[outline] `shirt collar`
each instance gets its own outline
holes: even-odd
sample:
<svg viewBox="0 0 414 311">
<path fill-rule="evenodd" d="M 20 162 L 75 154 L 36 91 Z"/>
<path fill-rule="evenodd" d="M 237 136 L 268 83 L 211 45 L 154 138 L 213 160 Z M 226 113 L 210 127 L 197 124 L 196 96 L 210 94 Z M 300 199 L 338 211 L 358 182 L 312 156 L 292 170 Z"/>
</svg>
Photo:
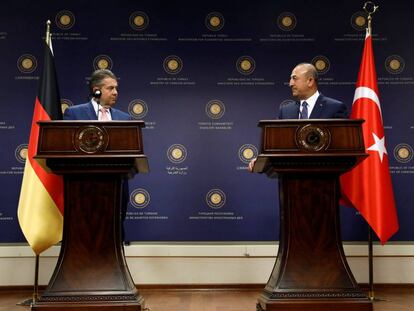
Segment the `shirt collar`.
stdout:
<svg viewBox="0 0 414 311">
<path fill-rule="evenodd" d="M 91 101 L 92 104 L 95 112 L 97 113 L 98 111 L 98 103 L 95 101 L 96 100 L 92 98 Z M 99 108 L 104 107 L 101 105 L 99 105 Z M 110 107 L 108 107 L 107 108 L 110 112 Z"/>
<path fill-rule="evenodd" d="M 320 94 L 317 89 L 317 91 L 314 94 L 307 99 L 306 100 L 300 100 L 300 106 L 305 101 L 308 103 L 308 111 L 312 111 L 312 110 L 315 105 L 318 98 Z"/>
<path fill-rule="evenodd" d="M 91 102 L 92 104 L 95 112 L 98 119 L 99 121 L 98 105 L 98 104 L 92 97 Z M 112 120 L 112 116 L 110 107 L 107 107 L 107 108 L 109 112 L 109 120 Z M 100 108 L 104 106 L 99 105 L 99 109 Z"/>
</svg>

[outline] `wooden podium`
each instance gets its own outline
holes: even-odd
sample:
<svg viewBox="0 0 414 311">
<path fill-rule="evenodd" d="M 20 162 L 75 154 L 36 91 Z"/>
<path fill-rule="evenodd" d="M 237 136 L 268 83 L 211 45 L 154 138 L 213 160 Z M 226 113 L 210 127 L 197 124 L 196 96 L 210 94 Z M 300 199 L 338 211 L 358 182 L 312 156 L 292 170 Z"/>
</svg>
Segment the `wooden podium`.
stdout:
<svg viewBox="0 0 414 311">
<path fill-rule="evenodd" d="M 122 223 L 121 218 L 122 181 L 138 172 L 148 172 L 148 161 L 143 152 L 141 129 L 144 125 L 144 121 L 113 121 L 109 122 L 89 121 L 50 121 L 48 122 L 39 122 L 40 130 L 36 159 L 55 174 L 64 175 L 64 227 L 62 244 L 57 264 L 48 286 L 42 295 L 32 306 L 32 310 L 63 311 L 97 310 L 110 311 L 114 310 L 140 311 L 144 309 L 144 300 L 135 287 L 125 259 L 121 236 Z"/>
<path fill-rule="evenodd" d="M 339 221 L 339 205 L 340 191 L 339 176 L 356 165 L 366 157 L 361 126 L 363 120 L 317 119 L 313 120 L 282 120 L 260 121 L 258 126 L 262 128 L 261 150 L 254 167 L 254 172 L 266 173 L 270 177 L 279 177 L 280 214 L 280 241 L 276 263 L 267 284 L 258 300 L 256 310 L 276 311 L 354 311 L 358 310 L 372 311 L 372 303 L 359 288 L 348 265 L 343 249 Z"/>
</svg>

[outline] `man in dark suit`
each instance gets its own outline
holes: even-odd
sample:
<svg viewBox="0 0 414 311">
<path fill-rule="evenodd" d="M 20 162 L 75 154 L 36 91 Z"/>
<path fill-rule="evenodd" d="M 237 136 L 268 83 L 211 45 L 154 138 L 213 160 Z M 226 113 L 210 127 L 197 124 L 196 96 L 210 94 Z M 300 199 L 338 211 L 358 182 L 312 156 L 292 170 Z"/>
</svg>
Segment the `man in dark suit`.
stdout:
<svg viewBox="0 0 414 311">
<path fill-rule="evenodd" d="M 319 93 L 317 84 L 318 76 L 316 68 L 311 63 L 299 63 L 293 70 L 290 77 L 289 85 L 292 91 L 292 95 L 295 99 L 295 101 L 290 101 L 280 106 L 279 111 L 279 119 L 317 119 L 346 118 L 348 117 L 348 110 L 346 105 L 338 100 L 327 97 Z M 249 171 L 252 172 L 256 159 L 253 159 L 249 164 Z"/>
<path fill-rule="evenodd" d="M 116 76 L 109 70 L 105 69 L 101 69 L 93 72 L 89 84 L 89 90 L 92 97 L 90 101 L 86 103 L 69 107 L 65 111 L 63 117 L 64 120 L 99 120 L 103 121 L 120 120 L 131 120 L 132 118 L 126 113 L 114 108 L 118 95 L 118 84 Z M 123 222 L 126 216 L 127 207 L 129 199 L 129 186 L 126 178 L 123 183 L 123 188 L 121 208 L 122 225 L 122 240 L 124 240 L 124 231 Z"/>
<path fill-rule="evenodd" d="M 101 69 L 93 72 L 89 84 L 90 93 L 92 97 L 90 101 L 86 103 L 70 107 L 65 110 L 63 117 L 64 120 L 103 120 L 107 121 L 114 120 L 131 120 L 132 118 L 127 114 L 117 109 L 113 108 L 116 102 L 118 95 L 118 85 L 116 76 L 109 70 L 105 69 Z"/>
<path fill-rule="evenodd" d="M 297 100 L 283 105 L 282 104 L 279 110 L 279 119 L 317 119 L 340 118 L 348 118 L 348 113 L 347 106 L 343 103 L 337 100 L 325 96 L 319 93 L 317 84 L 318 76 L 316 68 L 311 63 L 299 63 L 293 70 L 290 79 L 289 85 L 291 88 L 293 97 Z"/>
</svg>

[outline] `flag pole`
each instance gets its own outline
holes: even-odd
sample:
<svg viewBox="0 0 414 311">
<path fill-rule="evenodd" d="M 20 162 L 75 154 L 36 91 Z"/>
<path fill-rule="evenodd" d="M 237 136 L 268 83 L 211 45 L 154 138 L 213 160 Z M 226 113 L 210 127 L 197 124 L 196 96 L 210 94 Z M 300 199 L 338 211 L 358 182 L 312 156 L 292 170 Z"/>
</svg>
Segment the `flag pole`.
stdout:
<svg viewBox="0 0 414 311">
<path fill-rule="evenodd" d="M 50 20 L 47 20 L 46 25 L 46 35 L 45 37 L 46 43 L 49 47 L 50 46 L 51 38 L 50 28 L 51 22 Z"/>
<path fill-rule="evenodd" d="M 368 1 L 364 3 L 363 9 L 367 14 L 368 24 L 367 28 L 369 36 L 371 34 L 372 27 L 371 29 L 372 16 L 371 15 L 376 12 L 379 7 L 380 6 L 376 6 L 373 2 L 369 1 Z"/>
<path fill-rule="evenodd" d="M 32 297 L 16 303 L 16 305 L 21 306 L 30 306 L 34 303 L 35 303 L 38 297 L 38 284 L 39 264 L 39 256 L 40 255 L 36 254 L 35 261 L 35 270 L 34 283 L 34 287 Z"/>
<path fill-rule="evenodd" d="M 38 286 L 39 266 L 39 261 L 40 257 L 39 254 L 36 254 L 35 267 L 35 268 L 34 289 L 32 303 L 33 301 L 33 305 L 37 300 L 38 296 Z M 51 42 L 51 35 L 50 31 L 51 21 L 49 20 L 47 20 L 46 25 L 46 34 L 45 39 L 46 43 L 50 48 Z"/>
<path fill-rule="evenodd" d="M 35 267 L 34 287 L 33 297 L 32 301 L 34 304 L 37 300 L 38 296 L 38 286 L 39 266 L 39 261 L 40 257 L 39 254 L 36 254 Z M 50 29 L 51 21 L 49 20 L 47 20 L 46 25 L 46 34 L 45 38 L 46 44 L 50 47 L 51 40 L 51 36 Z"/>
<path fill-rule="evenodd" d="M 34 281 L 34 285 L 32 297 L 30 300 L 30 298 L 18 303 L 17 304 L 17 305 L 24 306 L 30 306 L 36 302 L 38 297 L 38 284 L 39 268 L 39 264 L 40 258 L 39 254 L 36 254 L 35 259 L 35 268 Z M 51 38 L 50 27 L 51 23 L 50 20 L 47 20 L 46 25 L 46 33 L 45 40 L 47 45 L 50 46 Z"/>
<path fill-rule="evenodd" d="M 369 271 L 369 293 L 368 295 L 370 300 L 373 301 L 375 300 L 374 286 L 373 277 L 373 248 L 372 233 L 372 229 L 368 223 L 368 251 Z"/>
<path fill-rule="evenodd" d="M 34 303 L 37 301 L 38 295 L 38 286 L 39 266 L 39 261 L 40 257 L 39 254 L 36 254 L 35 267 L 35 268 L 34 289 L 32 302 Z M 45 38 L 46 44 L 50 47 L 51 40 L 51 36 L 50 29 L 51 21 L 49 20 L 47 20 L 46 25 L 46 34 Z"/>
<path fill-rule="evenodd" d="M 38 284 L 39 266 L 39 257 L 41 257 L 37 254 L 36 253 L 35 267 L 35 271 L 34 288 L 33 297 L 32 301 L 34 304 L 37 300 L 38 296 Z"/>
<path fill-rule="evenodd" d="M 372 229 L 370 225 L 368 223 L 368 248 L 369 280 L 369 286 L 368 295 L 370 300 L 372 301 L 376 300 L 375 298 L 373 274 L 373 248 Z M 363 9 L 367 14 L 368 23 L 367 28 L 367 35 L 371 35 L 372 33 L 372 17 L 371 15 L 376 12 L 379 7 L 380 6 L 376 6 L 373 2 L 369 1 L 368 1 L 364 3 Z"/>
</svg>

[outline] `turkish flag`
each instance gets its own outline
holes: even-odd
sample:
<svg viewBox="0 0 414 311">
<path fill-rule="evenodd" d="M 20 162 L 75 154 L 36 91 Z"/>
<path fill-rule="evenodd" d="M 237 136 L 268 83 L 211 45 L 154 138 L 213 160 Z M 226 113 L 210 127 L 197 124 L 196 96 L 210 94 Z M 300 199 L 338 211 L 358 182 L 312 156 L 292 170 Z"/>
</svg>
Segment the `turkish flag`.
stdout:
<svg viewBox="0 0 414 311">
<path fill-rule="evenodd" d="M 389 167 L 388 154 L 385 145 L 385 140 L 381 108 L 379 98 L 374 58 L 372 44 L 372 38 L 368 29 L 364 47 L 352 108 L 351 119 L 364 119 L 365 121 L 362 126 L 366 152 L 370 155 L 351 171 L 341 176 L 342 197 L 347 204 L 356 208 L 369 224 L 379 238 L 382 244 L 385 244 L 390 237 L 398 231 L 399 227 Z"/>
</svg>

